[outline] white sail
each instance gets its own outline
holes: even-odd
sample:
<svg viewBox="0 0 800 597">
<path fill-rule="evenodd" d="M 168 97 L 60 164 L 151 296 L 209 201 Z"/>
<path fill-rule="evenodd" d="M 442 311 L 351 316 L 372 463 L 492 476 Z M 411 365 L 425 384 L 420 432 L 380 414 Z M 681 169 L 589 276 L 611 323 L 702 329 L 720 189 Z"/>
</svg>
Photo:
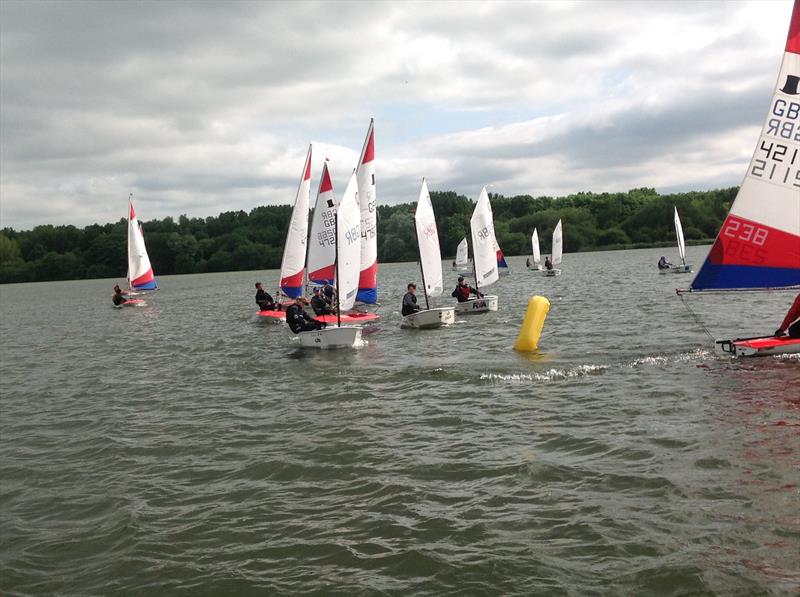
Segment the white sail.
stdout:
<svg viewBox="0 0 800 597">
<path fill-rule="evenodd" d="M 476 276 L 476 283 L 479 287 L 489 285 L 497 281 L 499 276 L 496 253 L 492 210 L 485 186 L 481 191 L 470 221 L 474 265 Z"/>
<path fill-rule="evenodd" d="M 685 248 L 684 237 L 681 222 L 677 210 L 677 206 L 674 209 L 674 222 L 677 240 L 678 249 L 682 264 L 685 265 Z"/>
<path fill-rule="evenodd" d="M 561 263 L 562 259 L 563 241 L 562 224 L 561 220 L 559 220 L 554 230 L 552 240 L 552 254 L 551 261 L 554 267 Z"/>
<path fill-rule="evenodd" d="M 141 226 L 137 218 L 132 201 L 129 198 L 128 239 L 128 283 L 131 290 L 151 290 L 156 288 L 156 282 L 147 251 Z"/>
<path fill-rule="evenodd" d="M 462 268 L 468 266 L 468 244 L 466 236 L 458 245 L 457 250 L 455 262 L 456 262 L 456 266 Z"/>
<path fill-rule="evenodd" d="M 423 179 L 415 215 L 415 225 L 425 289 L 428 296 L 440 296 L 443 291 L 443 276 L 440 247 L 436 222 L 428 189 L 425 179 Z"/>
<path fill-rule="evenodd" d="M 352 309 L 355 302 L 358 288 L 360 269 L 361 242 L 362 238 L 360 230 L 361 216 L 358 199 L 356 174 L 353 173 L 338 207 L 336 220 L 337 264 L 338 277 L 336 281 L 341 311 Z"/>
<path fill-rule="evenodd" d="M 332 284 L 335 278 L 334 264 L 336 256 L 335 233 L 335 216 L 337 204 L 335 199 L 327 162 L 324 163 L 310 231 L 307 261 L 308 277 L 310 281 L 320 284 Z"/>
<path fill-rule="evenodd" d="M 375 172 L 374 121 L 371 120 L 357 168 L 358 199 L 360 206 L 361 220 L 360 224 L 362 235 L 360 261 L 360 272 L 358 300 L 364 303 L 373 304 L 377 303 L 377 200 Z"/>
<path fill-rule="evenodd" d="M 308 218 L 310 195 L 312 146 L 309 146 L 290 221 L 283 253 L 280 275 L 280 288 L 288 297 L 297 298 L 303 294 L 303 276 L 306 258 L 306 241 L 308 234 Z"/>
<path fill-rule="evenodd" d="M 539 265 L 541 260 L 539 241 L 538 236 L 538 232 L 535 227 L 531 238 L 532 246 L 533 265 Z"/>
</svg>

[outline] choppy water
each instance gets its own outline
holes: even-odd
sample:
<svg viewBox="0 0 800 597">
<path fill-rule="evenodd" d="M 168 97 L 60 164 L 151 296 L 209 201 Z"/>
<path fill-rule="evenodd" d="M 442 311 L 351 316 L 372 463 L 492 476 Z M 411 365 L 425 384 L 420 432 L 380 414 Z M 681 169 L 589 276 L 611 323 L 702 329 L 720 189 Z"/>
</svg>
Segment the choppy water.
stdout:
<svg viewBox="0 0 800 597">
<path fill-rule="evenodd" d="M 0 442 L 0 592 L 7 594 L 243 595 L 247 594 L 696 595 L 796 594 L 800 585 L 800 360 L 769 358 L 738 362 L 712 356 L 709 342 L 672 291 L 691 277 L 656 274 L 658 250 L 566 255 L 561 278 L 537 278 L 524 271 L 524 258 L 511 258 L 512 274 L 491 288 L 501 299 L 500 312 L 459 321 L 448 329 L 424 332 L 399 329 L 398 307 L 406 282 L 419 279 L 415 264 L 381 265 L 382 322 L 366 334 L 367 346 L 357 351 L 318 352 L 299 349 L 286 328 L 254 321 L 253 281 L 275 287 L 276 272 L 161 277 L 162 289 L 147 308 L 113 310 L 110 280 L 0 286 L 2 336 Z M 772 332 L 793 298 L 785 294 L 692 298 L 692 305 L 718 335 Z M 526 301 L 534 293 L 552 300 L 539 354 L 524 356 L 511 350 Z M 691 247 L 689 256 L 699 264 L 708 248 Z"/>
</svg>

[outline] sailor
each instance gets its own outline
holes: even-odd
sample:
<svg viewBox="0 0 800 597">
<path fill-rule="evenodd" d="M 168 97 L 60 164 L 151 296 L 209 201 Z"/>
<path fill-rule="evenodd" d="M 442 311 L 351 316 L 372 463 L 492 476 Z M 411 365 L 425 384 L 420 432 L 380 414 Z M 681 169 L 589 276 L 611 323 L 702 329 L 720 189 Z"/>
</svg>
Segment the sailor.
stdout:
<svg viewBox="0 0 800 597">
<path fill-rule="evenodd" d="M 255 301 L 262 311 L 276 310 L 276 305 L 271 295 L 264 290 L 261 282 L 256 282 L 255 287 L 257 290 L 255 297 Z"/>
<path fill-rule="evenodd" d="M 787 331 L 790 338 L 800 338 L 800 293 L 798 293 L 794 301 L 782 323 L 774 335 L 777 337 L 781 337 L 786 335 Z"/>
<path fill-rule="evenodd" d="M 547 270 L 551 270 L 553 269 L 553 265 L 549 255 L 545 258 L 545 260 L 544 265 Z"/>
<path fill-rule="evenodd" d="M 309 304 L 303 296 L 296 298 L 294 303 L 287 307 L 286 312 L 286 321 L 293 333 L 297 334 L 304 331 L 319 330 L 327 326 L 325 323 L 319 322 L 310 317 L 304 310 L 304 306 Z"/>
<path fill-rule="evenodd" d="M 526 267 L 530 267 L 531 265 L 531 259 L 529 258 L 527 258 L 526 263 Z"/>
<path fill-rule="evenodd" d="M 311 300 L 311 307 L 316 315 L 329 315 L 333 313 L 333 310 L 322 294 L 320 287 L 315 287 L 313 291 L 313 296 Z"/>
<path fill-rule="evenodd" d="M 324 299 L 330 307 L 334 307 L 334 297 L 335 293 L 334 289 L 331 285 L 326 283 L 322 290 L 322 294 Z"/>
<path fill-rule="evenodd" d="M 661 256 L 658 263 L 658 268 L 661 270 L 665 269 L 669 269 L 672 265 L 671 263 L 667 262 L 665 256 Z"/>
<path fill-rule="evenodd" d="M 120 284 L 115 284 L 114 289 L 114 293 L 112 297 L 113 305 L 118 306 L 128 301 L 123 295 L 123 292 L 119 285 Z"/>
<path fill-rule="evenodd" d="M 420 310 L 420 306 L 417 304 L 416 291 L 416 285 L 413 283 L 409 283 L 407 287 L 407 293 L 404 295 L 402 303 L 402 314 L 404 317 Z"/>
<path fill-rule="evenodd" d="M 458 302 L 467 302 L 470 298 L 470 294 L 474 294 L 477 298 L 481 298 L 484 296 L 474 288 L 467 284 L 463 276 L 458 276 L 458 284 L 450 296 L 457 298 Z"/>
</svg>

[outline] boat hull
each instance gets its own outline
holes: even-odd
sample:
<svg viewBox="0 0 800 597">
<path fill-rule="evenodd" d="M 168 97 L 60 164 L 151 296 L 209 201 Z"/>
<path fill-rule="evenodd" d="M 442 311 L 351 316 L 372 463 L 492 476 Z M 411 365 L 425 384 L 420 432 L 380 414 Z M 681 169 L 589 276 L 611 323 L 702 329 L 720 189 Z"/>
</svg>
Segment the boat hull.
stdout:
<svg viewBox="0 0 800 597">
<path fill-rule="evenodd" d="M 260 320 L 270 323 L 277 324 L 284 322 L 286 316 L 284 311 L 268 310 L 258 311 L 258 316 Z"/>
<path fill-rule="evenodd" d="M 142 299 L 127 299 L 125 302 L 118 305 L 114 305 L 114 308 L 120 309 L 124 308 L 133 307 L 142 307 L 147 306 L 147 302 Z"/>
<path fill-rule="evenodd" d="M 545 270 L 544 273 L 545 276 L 550 277 L 560 276 L 562 272 L 561 269 L 555 268 L 554 268 L 550 270 Z"/>
<path fill-rule="evenodd" d="M 498 311 L 499 298 L 494 295 L 487 295 L 479 299 L 471 299 L 467 301 L 458 303 L 456 304 L 455 309 L 457 313 L 462 315 L 483 313 L 491 311 Z"/>
<path fill-rule="evenodd" d="M 780 338 L 772 336 L 772 337 L 749 338 L 730 340 L 717 340 L 716 343 L 717 350 L 724 354 L 739 357 L 768 356 L 775 355 L 800 353 L 800 338 L 790 338 L 785 336 Z"/>
<path fill-rule="evenodd" d="M 542 266 L 540 265 L 532 265 L 527 267 L 528 271 L 535 272 L 540 272 L 544 271 Z"/>
<path fill-rule="evenodd" d="M 659 272 L 661 274 L 666 274 L 670 273 L 677 274 L 682 274 L 693 273 L 693 265 L 687 264 L 688 265 L 673 266 L 666 268 L 660 269 Z"/>
<path fill-rule="evenodd" d="M 365 323 L 378 320 L 380 317 L 377 313 L 371 312 L 350 312 L 341 314 L 341 323 Z M 337 317 L 334 313 L 330 315 L 312 316 L 318 321 L 330 324 L 337 324 Z"/>
<path fill-rule="evenodd" d="M 426 310 L 422 310 L 404 317 L 401 324 L 404 327 L 418 329 L 435 329 L 453 323 L 455 319 L 455 308 L 450 307 L 446 308 L 438 308 Z"/>
<path fill-rule="evenodd" d="M 331 327 L 319 330 L 300 332 L 298 335 L 301 345 L 305 348 L 328 349 L 353 348 L 357 346 L 361 340 L 361 328 L 355 327 Z"/>
</svg>

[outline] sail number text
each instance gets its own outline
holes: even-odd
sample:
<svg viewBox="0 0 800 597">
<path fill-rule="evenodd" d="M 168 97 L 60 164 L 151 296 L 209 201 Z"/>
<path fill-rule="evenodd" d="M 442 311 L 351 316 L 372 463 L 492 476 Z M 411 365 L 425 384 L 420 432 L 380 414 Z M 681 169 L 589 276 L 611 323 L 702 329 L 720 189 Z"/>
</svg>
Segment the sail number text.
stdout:
<svg viewBox="0 0 800 597">
<path fill-rule="evenodd" d="M 784 99 L 778 98 L 774 103 L 770 114 L 778 118 L 771 117 L 768 121 L 765 134 L 790 140 L 800 141 L 800 121 L 797 120 L 800 115 L 800 103 L 794 102 L 788 102 Z"/>
<path fill-rule="evenodd" d="M 723 231 L 723 235 L 732 238 L 746 242 L 751 242 L 756 245 L 763 246 L 769 233 L 768 229 L 757 226 L 743 221 L 730 219 Z"/>
<path fill-rule="evenodd" d="M 800 148 L 772 141 L 762 137 L 751 165 L 749 174 L 755 177 L 766 179 L 784 185 L 800 188 Z"/>
</svg>

